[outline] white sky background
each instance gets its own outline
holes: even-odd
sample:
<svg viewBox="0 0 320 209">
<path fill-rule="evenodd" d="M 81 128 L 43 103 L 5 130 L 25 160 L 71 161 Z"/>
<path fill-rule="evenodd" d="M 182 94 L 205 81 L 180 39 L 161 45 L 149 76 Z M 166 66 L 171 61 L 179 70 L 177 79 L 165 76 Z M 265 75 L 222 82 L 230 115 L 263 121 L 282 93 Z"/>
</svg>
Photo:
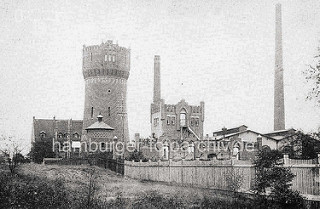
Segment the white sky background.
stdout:
<svg viewBox="0 0 320 209">
<path fill-rule="evenodd" d="M 273 86 L 274 64 L 275 14 L 275 3 L 282 3 L 286 123 L 286 128 L 293 127 L 307 132 L 317 130 L 320 125 L 320 108 L 315 106 L 315 102 L 305 101 L 307 93 L 306 83 L 302 72 L 312 60 L 320 43 L 320 2 L 316 0 L 312 1 L 224 1 L 195 0 L 185 1 L 153 1 L 149 0 L 119 1 L 26 1 L 13 0 L 0 2 L 0 70 L 1 74 L 0 91 L 0 131 L 4 134 L 12 134 L 25 139 L 26 145 L 30 143 L 32 116 L 39 118 L 51 118 L 55 115 L 59 119 L 82 119 L 84 102 L 84 81 L 82 73 L 82 45 L 99 44 L 103 41 L 112 40 L 122 46 L 131 48 L 131 70 L 128 82 L 128 96 L 127 100 L 130 136 L 137 132 L 144 136 L 150 136 L 150 105 L 152 101 L 153 81 L 153 59 L 156 54 L 161 56 L 161 76 L 162 98 L 168 103 L 175 104 L 183 98 L 190 104 L 199 105 L 201 101 L 205 101 L 205 134 L 223 128 L 246 124 L 250 129 L 262 132 L 273 131 Z"/>
</svg>

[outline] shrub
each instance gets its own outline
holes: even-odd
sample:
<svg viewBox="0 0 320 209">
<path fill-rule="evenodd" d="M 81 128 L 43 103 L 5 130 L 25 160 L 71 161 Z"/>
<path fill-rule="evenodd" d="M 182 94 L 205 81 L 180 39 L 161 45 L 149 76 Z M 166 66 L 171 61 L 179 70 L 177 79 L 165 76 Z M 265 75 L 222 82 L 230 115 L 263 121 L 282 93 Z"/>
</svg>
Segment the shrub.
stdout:
<svg viewBox="0 0 320 209">
<path fill-rule="evenodd" d="M 68 204 L 67 195 L 62 180 L 49 181 L 46 179 L 39 179 L 41 178 L 25 175 L 17 175 L 13 176 L 7 173 L 1 173 L 0 182 L 0 208 L 43 208 L 44 206 L 48 208 L 66 208 Z"/>
<path fill-rule="evenodd" d="M 258 153 L 258 156 L 255 162 L 256 172 L 256 187 L 257 197 L 256 199 L 257 205 L 261 205 L 261 208 L 268 207 L 270 204 L 272 208 L 304 208 L 304 200 L 302 196 L 297 192 L 291 190 L 290 186 L 293 179 L 294 175 L 289 168 L 281 167 L 282 162 L 278 161 L 283 157 L 280 151 L 276 150 L 266 151 L 268 150 L 263 150 Z M 270 196 L 266 197 L 266 188 L 271 188 Z"/>
<path fill-rule="evenodd" d="M 147 159 L 146 159 L 141 151 L 134 150 L 134 152 L 130 153 L 130 154 L 127 159 L 130 161 L 134 160 L 135 162 L 139 162 L 141 159 L 143 162 L 147 162 Z"/>
</svg>

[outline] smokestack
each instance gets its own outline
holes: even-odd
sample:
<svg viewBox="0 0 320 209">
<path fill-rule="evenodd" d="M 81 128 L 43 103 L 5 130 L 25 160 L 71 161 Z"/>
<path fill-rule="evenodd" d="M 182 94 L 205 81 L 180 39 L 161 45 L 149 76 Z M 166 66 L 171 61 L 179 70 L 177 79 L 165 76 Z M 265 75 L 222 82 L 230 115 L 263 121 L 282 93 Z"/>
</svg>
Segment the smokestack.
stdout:
<svg viewBox="0 0 320 209">
<path fill-rule="evenodd" d="M 154 85 L 153 102 L 155 103 L 159 101 L 160 101 L 161 97 L 161 93 L 160 72 L 160 57 L 159 55 L 155 55 L 154 60 Z"/>
<path fill-rule="evenodd" d="M 284 98 L 284 92 L 283 71 L 283 62 L 282 41 L 282 21 L 281 8 L 281 4 L 277 4 L 276 7 L 276 11 L 275 20 L 276 24 L 275 29 L 275 64 L 274 85 L 274 131 L 286 129 L 285 128 L 285 119 Z"/>
</svg>

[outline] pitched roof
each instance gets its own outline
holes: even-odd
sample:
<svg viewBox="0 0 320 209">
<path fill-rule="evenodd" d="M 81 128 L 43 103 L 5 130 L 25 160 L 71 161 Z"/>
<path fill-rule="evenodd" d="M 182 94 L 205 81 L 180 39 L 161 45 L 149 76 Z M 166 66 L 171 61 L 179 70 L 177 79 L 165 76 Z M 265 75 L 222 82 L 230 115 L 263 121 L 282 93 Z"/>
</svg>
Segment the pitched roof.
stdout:
<svg viewBox="0 0 320 209">
<path fill-rule="evenodd" d="M 264 137 L 269 138 L 267 139 L 278 140 L 274 138 L 258 132 L 250 130 L 245 130 L 243 131 L 237 132 L 223 136 L 219 135 L 221 136 L 213 137 L 214 139 L 212 140 L 221 140 L 232 137 L 233 136 L 234 136 L 248 132 L 251 132 Z"/>
<path fill-rule="evenodd" d="M 267 133 L 266 134 L 266 135 L 277 134 L 282 134 L 282 133 L 286 134 L 286 133 L 291 131 L 292 132 L 297 130 L 293 128 L 289 128 L 291 129 L 287 129 L 274 131 Z"/>
<path fill-rule="evenodd" d="M 281 140 L 289 137 L 296 134 L 296 130 L 292 128 L 288 129 L 275 131 L 268 133 L 264 134 L 270 137 L 274 138 L 278 140 Z"/>
<path fill-rule="evenodd" d="M 102 121 L 98 121 L 96 122 L 90 126 L 85 129 L 87 130 L 114 130 L 114 128 L 113 128 L 107 124 Z"/>
<path fill-rule="evenodd" d="M 55 135 L 55 127 L 57 131 L 57 133 L 61 133 L 63 134 L 67 132 L 68 132 L 68 121 L 70 121 L 70 126 L 71 132 L 70 134 L 78 133 L 80 136 L 82 133 L 83 120 L 70 120 L 72 119 L 59 120 L 54 118 L 52 119 L 35 119 L 34 117 L 33 122 L 33 134 L 35 139 L 39 138 L 41 136 L 39 136 L 41 132 L 44 132 L 46 136 L 45 138 L 53 138 Z"/>
<path fill-rule="evenodd" d="M 228 129 L 217 131 L 213 132 L 213 136 L 217 135 L 215 136 L 217 136 L 230 134 L 239 132 L 242 130 L 240 129 L 245 130 L 248 128 L 246 125 L 242 125 L 240 126 Z"/>
</svg>

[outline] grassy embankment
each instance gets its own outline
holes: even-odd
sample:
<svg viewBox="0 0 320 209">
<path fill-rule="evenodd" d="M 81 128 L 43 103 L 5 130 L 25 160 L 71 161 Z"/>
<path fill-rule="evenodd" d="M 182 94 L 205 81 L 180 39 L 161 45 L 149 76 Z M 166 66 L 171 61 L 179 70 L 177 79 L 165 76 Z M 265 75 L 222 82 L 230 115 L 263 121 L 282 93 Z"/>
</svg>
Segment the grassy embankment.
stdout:
<svg viewBox="0 0 320 209">
<path fill-rule="evenodd" d="M 105 169 L 93 166 L 65 166 L 51 165 L 25 164 L 20 166 L 15 176 L 11 176 L 8 172 L 2 172 L 0 180 L 1 191 L 0 192 L 0 208 L 4 207 L 19 208 L 39 208 L 43 207 L 52 208 L 249 208 L 253 207 L 252 201 L 244 198 L 235 198 L 208 190 L 193 188 L 168 185 L 161 183 L 140 181 L 131 179 L 117 175 L 113 172 Z"/>
</svg>

